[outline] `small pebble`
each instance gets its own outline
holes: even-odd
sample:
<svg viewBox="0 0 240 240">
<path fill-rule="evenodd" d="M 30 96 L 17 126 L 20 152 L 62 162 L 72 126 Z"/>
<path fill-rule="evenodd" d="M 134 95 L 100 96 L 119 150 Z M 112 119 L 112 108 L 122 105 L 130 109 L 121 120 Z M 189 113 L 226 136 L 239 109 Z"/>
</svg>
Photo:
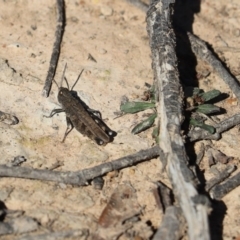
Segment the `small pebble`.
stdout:
<svg viewBox="0 0 240 240">
<path fill-rule="evenodd" d="M 104 49 L 100 49 L 99 52 L 101 54 L 106 54 L 107 52 L 108 51 Z"/>
<path fill-rule="evenodd" d="M 79 21 L 79 19 L 78 18 L 73 16 L 73 17 L 70 18 L 71 21 L 75 23 L 78 23 Z"/>
<path fill-rule="evenodd" d="M 110 7 L 105 5 L 101 7 L 101 14 L 105 16 L 111 16 L 113 12 L 113 9 Z"/>
</svg>

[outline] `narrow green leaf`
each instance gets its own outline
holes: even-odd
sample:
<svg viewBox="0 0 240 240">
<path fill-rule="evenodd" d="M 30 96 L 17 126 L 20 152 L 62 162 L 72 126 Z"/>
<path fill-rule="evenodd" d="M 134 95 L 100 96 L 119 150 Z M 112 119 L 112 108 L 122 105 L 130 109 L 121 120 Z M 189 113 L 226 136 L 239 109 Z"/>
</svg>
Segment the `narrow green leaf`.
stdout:
<svg viewBox="0 0 240 240">
<path fill-rule="evenodd" d="M 153 138 L 155 139 L 156 143 L 159 143 L 159 127 L 155 127 L 153 130 L 152 135 Z"/>
<path fill-rule="evenodd" d="M 150 109 L 155 107 L 155 103 L 143 102 L 127 102 L 125 103 L 120 106 L 120 110 L 125 113 L 136 113 L 140 111 L 147 110 L 145 109 Z"/>
<path fill-rule="evenodd" d="M 204 101 L 205 102 L 206 102 L 215 98 L 221 94 L 222 93 L 218 90 L 214 89 L 214 90 L 209 91 L 201 94 L 199 95 Z"/>
<path fill-rule="evenodd" d="M 200 112 L 206 114 L 210 114 L 218 112 L 220 112 L 220 108 L 212 104 L 203 104 L 198 106 L 197 105 L 197 110 L 195 111 Z"/>
<path fill-rule="evenodd" d="M 154 122 L 157 115 L 156 113 L 152 115 L 140 123 L 135 126 L 132 130 L 133 135 L 134 134 L 137 134 L 147 129 L 152 126 Z"/>
<path fill-rule="evenodd" d="M 200 95 L 203 91 L 203 90 L 195 87 L 193 90 L 193 95 Z"/>
<path fill-rule="evenodd" d="M 190 121 L 190 125 L 192 125 L 196 127 L 199 127 L 207 131 L 212 134 L 216 133 L 215 132 L 215 128 L 212 126 L 208 125 L 204 123 L 191 118 Z"/>
</svg>

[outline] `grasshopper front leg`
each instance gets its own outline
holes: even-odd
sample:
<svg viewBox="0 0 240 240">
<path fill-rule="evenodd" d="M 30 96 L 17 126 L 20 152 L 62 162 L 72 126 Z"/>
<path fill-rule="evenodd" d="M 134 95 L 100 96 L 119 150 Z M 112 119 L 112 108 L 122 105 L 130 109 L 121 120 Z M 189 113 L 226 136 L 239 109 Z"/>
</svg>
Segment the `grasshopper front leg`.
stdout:
<svg viewBox="0 0 240 240">
<path fill-rule="evenodd" d="M 44 115 L 44 117 L 49 118 L 53 117 L 54 115 L 58 113 L 65 112 L 63 109 L 56 109 L 52 110 L 52 111 L 49 116 Z"/>
</svg>

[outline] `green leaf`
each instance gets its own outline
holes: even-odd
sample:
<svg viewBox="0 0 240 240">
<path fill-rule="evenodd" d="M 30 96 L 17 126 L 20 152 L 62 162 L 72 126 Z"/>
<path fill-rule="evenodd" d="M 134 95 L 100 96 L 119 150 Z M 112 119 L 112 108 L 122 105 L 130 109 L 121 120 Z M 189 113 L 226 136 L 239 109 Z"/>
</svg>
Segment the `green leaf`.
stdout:
<svg viewBox="0 0 240 240">
<path fill-rule="evenodd" d="M 156 143 L 159 143 L 159 127 L 155 127 L 153 130 L 152 135 L 153 138 L 155 139 Z"/>
<path fill-rule="evenodd" d="M 208 125 L 204 123 L 191 118 L 190 121 L 190 125 L 193 125 L 195 127 L 199 127 L 207 131 L 212 134 L 216 133 L 215 132 L 215 128 L 212 126 Z"/>
<path fill-rule="evenodd" d="M 140 123 L 135 126 L 132 130 L 133 135 L 134 134 L 137 134 L 151 127 L 153 124 L 157 115 L 156 113 L 152 115 Z"/>
<path fill-rule="evenodd" d="M 151 98 L 151 102 L 155 103 L 155 91 L 156 93 L 155 85 L 152 85 L 151 89 L 150 90 L 151 96 L 150 100 Z"/>
<path fill-rule="evenodd" d="M 125 113 L 136 113 L 140 111 L 144 111 L 144 110 L 153 108 L 155 107 L 155 103 L 143 102 L 127 102 L 125 103 L 120 106 L 120 110 Z"/>
<path fill-rule="evenodd" d="M 209 91 L 201 94 L 199 96 L 204 100 L 202 101 L 206 102 L 215 98 L 219 96 L 221 93 L 219 90 L 214 89 L 214 90 Z"/>
<path fill-rule="evenodd" d="M 193 90 L 193 95 L 200 95 L 203 91 L 203 90 L 195 87 Z"/>
<path fill-rule="evenodd" d="M 220 112 L 220 108 L 212 104 L 203 104 L 198 106 L 197 105 L 197 110 L 195 111 L 200 112 L 206 114 L 210 114 L 218 112 Z"/>
</svg>

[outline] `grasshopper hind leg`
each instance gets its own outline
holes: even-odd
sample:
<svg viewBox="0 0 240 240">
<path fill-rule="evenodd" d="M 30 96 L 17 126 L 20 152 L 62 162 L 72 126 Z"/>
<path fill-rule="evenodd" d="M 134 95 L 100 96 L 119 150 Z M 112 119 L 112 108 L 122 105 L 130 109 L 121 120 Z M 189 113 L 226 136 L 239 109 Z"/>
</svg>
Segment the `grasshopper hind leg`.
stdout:
<svg viewBox="0 0 240 240">
<path fill-rule="evenodd" d="M 90 108 L 87 108 L 87 111 L 92 114 L 96 116 L 101 119 L 102 119 L 102 117 L 101 112 Z"/>
<path fill-rule="evenodd" d="M 73 124 L 68 116 L 67 118 L 66 116 L 67 128 L 65 132 L 63 140 L 61 141 L 63 144 L 67 136 L 72 130 L 74 128 Z"/>
</svg>

